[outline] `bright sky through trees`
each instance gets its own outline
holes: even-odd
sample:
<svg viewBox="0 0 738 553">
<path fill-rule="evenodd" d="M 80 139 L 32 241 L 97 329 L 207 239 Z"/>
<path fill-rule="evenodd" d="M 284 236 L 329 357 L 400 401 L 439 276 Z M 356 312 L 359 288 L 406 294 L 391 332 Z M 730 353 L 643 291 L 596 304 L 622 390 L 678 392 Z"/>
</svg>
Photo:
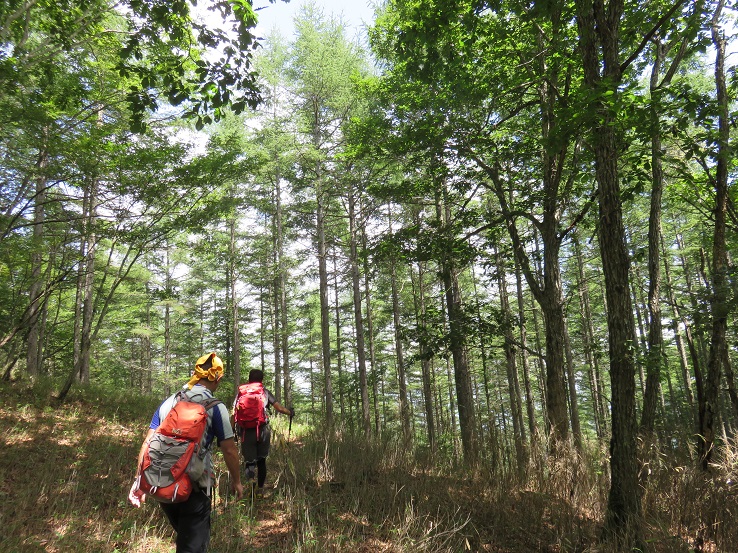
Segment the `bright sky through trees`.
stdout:
<svg viewBox="0 0 738 553">
<path fill-rule="evenodd" d="M 348 36 L 353 39 L 356 35 L 365 36 L 365 26 L 373 21 L 374 11 L 374 0 L 313 0 L 317 6 L 323 10 L 323 14 L 327 17 L 332 15 L 343 20 L 347 24 Z M 267 0 L 256 0 L 253 5 L 259 17 L 259 22 L 257 26 L 257 34 L 262 36 L 275 28 L 286 37 L 291 36 L 294 30 L 293 19 L 303 5 L 312 0 L 292 0 L 287 3 L 281 0 L 271 5 Z"/>
</svg>

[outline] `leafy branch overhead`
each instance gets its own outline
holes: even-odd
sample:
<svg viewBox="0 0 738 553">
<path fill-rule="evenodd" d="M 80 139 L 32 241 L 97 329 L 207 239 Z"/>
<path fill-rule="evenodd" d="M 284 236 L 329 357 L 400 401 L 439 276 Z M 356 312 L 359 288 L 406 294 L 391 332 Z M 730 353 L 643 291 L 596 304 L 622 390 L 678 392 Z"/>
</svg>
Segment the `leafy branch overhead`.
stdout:
<svg viewBox="0 0 738 553">
<path fill-rule="evenodd" d="M 122 49 L 118 69 L 123 77 L 136 76 L 128 93 L 128 101 L 132 109 L 134 129 L 143 129 L 143 114 L 158 107 L 157 95 L 164 94 L 172 105 L 185 105 L 186 114 L 196 118 L 198 128 L 220 118 L 226 106 L 239 114 L 248 106 L 254 108 L 259 100 L 255 74 L 251 68 L 256 41 L 251 31 L 258 20 L 249 0 L 231 0 L 214 2 L 207 9 L 218 14 L 221 21 L 231 26 L 229 30 L 211 27 L 192 18 L 190 1 L 184 0 L 130 0 L 127 18 L 131 33 Z"/>
<path fill-rule="evenodd" d="M 118 3 L 107 0 L 64 0 L 40 3 L 10 0 L 0 3 L 0 87 L 26 95 L 44 91 L 48 86 L 41 76 L 34 82 L 32 75 L 45 75 L 51 80 L 58 64 L 68 65 L 74 56 L 101 56 L 101 45 L 117 42 L 117 51 L 109 61 L 122 79 L 120 90 L 130 111 L 131 128 L 138 133 L 146 129 L 145 114 L 159 109 L 163 100 L 183 108 L 186 116 L 195 118 L 198 128 L 221 118 L 224 109 L 228 108 L 237 113 L 256 106 L 259 101 L 256 75 L 252 68 L 253 56 L 257 43 L 252 31 L 258 19 L 249 0 L 212 0 L 200 6 L 193 0 L 124 0 Z M 197 7 L 205 8 L 199 13 L 194 12 Z"/>
</svg>

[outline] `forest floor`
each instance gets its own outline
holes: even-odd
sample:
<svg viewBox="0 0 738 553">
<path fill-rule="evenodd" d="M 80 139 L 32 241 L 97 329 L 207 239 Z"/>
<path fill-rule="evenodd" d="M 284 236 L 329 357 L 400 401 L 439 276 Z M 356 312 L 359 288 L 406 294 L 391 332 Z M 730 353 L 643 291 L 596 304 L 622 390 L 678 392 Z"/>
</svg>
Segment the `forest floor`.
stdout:
<svg viewBox="0 0 738 553">
<path fill-rule="evenodd" d="M 585 470 L 563 466 L 546 468 L 546 482 L 522 486 L 513 477 L 482 471 L 471 473 L 431 465 L 409 455 L 389 439 L 369 446 L 345 437 L 331 440 L 312 435 L 296 423 L 290 433 L 281 417 L 275 421 L 265 496 L 234 501 L 227 493 L 227 479 L 221 454 L 215 455 L 221 477 L 213 502 L 211 553 L 273 552 L 358 553 L 442 552 L 547 553 L 616 551 L 598 544 L 606 495 L 605 482 Z M 174 535 L 154 501 L 136 510 L 125 500 L 134 475 L 137 451 L 156 403 L 149 400 L 133 402 L 103 393 L 85 392 L 58 406 L 36 392 L 18 393 L 2 384 L 0 411 L 3 451 L 0 460 L 0 551 L 10 553 L 174 552 Z M 689 518 L 691 511 L 676 505 L 674 495 L 657 500 L 646 496 L 646 549 L 653 553 L 736 552 L 735 530 L 716 532 L 715 516 Z M 727 517 L 735 511 L 735 493 L 727 505 L 719 505 Z M 717 505 L 721 500 L 713 481 L 711 501 Z"/>
</svg>

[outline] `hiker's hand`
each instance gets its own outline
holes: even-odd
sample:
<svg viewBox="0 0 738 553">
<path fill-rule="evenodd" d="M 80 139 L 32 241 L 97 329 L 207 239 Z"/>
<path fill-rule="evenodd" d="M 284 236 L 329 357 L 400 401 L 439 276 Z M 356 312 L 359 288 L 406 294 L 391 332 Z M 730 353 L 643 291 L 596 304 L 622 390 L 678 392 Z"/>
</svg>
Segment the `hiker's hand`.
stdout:
<svg viewBox="0 0 738 553">
<path fill-rule="evenodd" d="M 244 490 L 243 486 L 240 482 L 236 484 L 232 482 L 231 485 L 231 490 L 235 495 L 237 500 L 241 500 L 242 499 L 244 494 Z"/>
<path fill-rule="evenodd" d="M 139 489 L 138 482 L 137 478 L 132 485 L 128 495 L 128 500 L 134 507 L 139 508 L 145 502 L 146 494 Z"/>
</svg>

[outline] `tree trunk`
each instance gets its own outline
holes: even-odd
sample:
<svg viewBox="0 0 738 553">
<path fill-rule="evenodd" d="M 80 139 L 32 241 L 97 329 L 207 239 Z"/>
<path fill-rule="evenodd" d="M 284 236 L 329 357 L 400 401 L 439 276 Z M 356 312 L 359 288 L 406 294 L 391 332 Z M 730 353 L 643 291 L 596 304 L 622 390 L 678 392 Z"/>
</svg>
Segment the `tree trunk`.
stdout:
<svg viewBox="0 0 738 553">
<path fill-rule="evenodd" d="M 336 343 L 336 356 L 337 378 L 339 401 L 340 414 L 342 423 L 346 421 L 345 400 L 345 385 L 343 349 L 341 322 L 341 315 L 337 261 L 337 256 L 336 247 L 334 243 L 333 248 L 333 274 L 334 296 L 335 323 Z"/>
<path fill-rule="evenodd" d="M 82 330 L 82 313 L 84 302 L 85 264 L 82 260 L 85 260 L 87 243 L 82 237 L 84 234 L 84 215 L 89 211 L 90 192 L 89 188 L 85 187 L 83 193 L 82 211 L 83 215 L 83 227 L 80 233 L 79 248 L 79 261 L 76 277 L 75 303 L 73 329 L 73 367 L 78 367 L 80 362 L 82 342 L 81 336 Z M 71 377 L 73 382 L 77 376 L 76 374 Z M 147 286 L 147 293 L 149 291 Z"/>
<path fill-rule="evenodd" d="M 598 356 L 595 350 L 595 344 L 591 309 L 589 299 L 588 285 L 584 269 L 584 262 L 581 247 L 577 236 L 575 233 L 572 238 L 574 249 L 574 254 L 577 261 L 577 270 L 576 287 L 578 291 L 580 306 L 580 312 L 582 331 L 581 331 L 585 357 L 588 367 L 588 376 L 590 387 L 593 417 L 598 438 L 602 438 L 605 434 L 606 428 L 606 423 L 599 377 Z"/>
<path fill-rule="evenodd" d="M 597 182 L 599 186 L 599 219 L 598 230 L 606 293 L 612 404 L 612 434 L 610 446 L 611 464 L 611 480 L 606 517 L 606 529 L 608 537 L 627 546 L 631 544 L 640 546 L 641 496 L 638 478 L 635 401 L 635 361 L 632 341 L 635 331 L 629 284 L 629 260 L 625 240 L 618 169 L 618 141 L 614 109 L 618 95 L 618 88 L 622 79 L 619 55 L 620 42 L 619 29 L 623 5 L 616 3 L 605 6 L 603 0 L 576 0 L 577 16 L 585 83 L 600 98 L 594 108 L 598 112 L 591 129 Z"/>
<path fill-rule="evenodd" d="M 363 265 L 364 273 L 364 281 L 367 329 L 369 339 L 370 369 L 373 398 L 375 433 L 378 437 L 380 430 L 380 413 L 378 401 L 379 396 L 378 389 L 378 384 L 379 376 L 377 372 L 375 354 L 375 349 L 373 312 L 371 306 L 371 291 L 369 279 L 369 257 L 364 255 L 364 261 Z M 366 239 L 367 241 L 366 231 L 362 235 L 362 247 L 365 252 L 367 249 Z"/>
<path fill-rule="evenodd" d="M 272 342 L 273 366 L 274 377 L 273 382 L 273 390 L 276 400 L 281 403 L 282 401 L 282 389 L 280 377 L 282 364 L 281 335 L 282 331 L 281 326 L 280 303 L 281 303 L 281 280 L 277 273 L 272 280 L 271 314 L 272 332 L 271 340 Z M 276 241 L 276 237 L 273 237 L 273 246 L 274 248 L 272 262 L 273 270 L 279 271 L 278 264 L 278 257 Z"/>
<path fill-rule="evenodd" d="M 153 378 L 152 355 L 151 333 L 150 302 L 147 302 L 146 309 L 146 327 L 149 332 L 145 333 L 142 340 L 142 348 L 143 352 L 142 359 L 143 363 L 142 364 L 143 373 L 139 377 L 139 390 L 143 393 L 151 393 L 152 391 Z M 146 378 L 144 383 L 144 374 Z"/>
<path fill-rule="evenodd" d="M 446 312 L 449 325 L 449 340 L 454 368 L 454 378 L 459 418 L 459 424 L 465 461 L 471 465 L 476 464 L 478 452 L 477 446 L 475 405 L 473 395 L 466 343 L 466 331 L 463 324 L 463 310 L 461 292 L 459 287 L 457 271 L 451 252 L 446 250 L 442 259 L 440 269 L 446 301 Z M 444 227 L 448 228 L 450 217 L 450 209 L 446 195 L 445 183 L 437 199 L 437 217 Z M 445 204 L 440 204 L 442 196 Z M 447 236 L 449 243 L 452 238 Z"/>
<path fill-rule="evenodd" d="M 563 322 L 564 342 L 566 365 L 567 388 L 569 400 L 569 406 L 572 432 L 576 449 L 581 452 L 583 447 L 579 413 L 577 385 L 573 356 L 567 324 L 567 318 L 565 317 Z"/>
<path fill-rule="evenodd" d="M 499 251 L 495 248 L 494 254 L 496 263 L 497 275 L 497 281 L 500 297 L 500 305 L 503 318 L 503 344 L 510 402 L 511 415 L 513 426 L 513 434 L 517 465 L 517 472 L 521 475 L 527 463 L 526 459 L 524 426 L 523 422 L 520 389 L 517 368 L 515 342 L 513 334 L 513 319 L 510 308 L 506 282 L 507 275 Z"/>
<path fill-rule="evenodd" d="M 546 372 L 544 364 L 545 354 L 542 347 L 541 330 L 538 317 L 537 302 L 531 296 L 531 309 L 533 322 L 533 326 L 535 339 L 536 363 L 537 368 L 536 375 L 540 392 L 540 400 L 544 413 L 548 413 L 546 383 L 545 374 Z M 547 436 L 550 432 L 550 427 L 549 416 L 544 416 L 544 426 Z"/>
<path fill-rule="evenodd" d="M 436 424 L 433 407 L 433 395 L 431 361 L 431 353 L 427 341 L 426 327 L 428 323 L 426 314 L 425 265 L 425 261 L 419 261 L 417 265 L 418 269 L 417 284 L 415 288 L 416 292 L 414 295 L 416 302 L 417 325 L 421 333 L 419 340 L 419 346 L 420 352 L 424 402 L 428 441 L 431 452 L 437 452 Z"/>
<path fill-rule="evenodd" d="M 689 409 L 693 416 L 694 400 L 691 378 L 689 371 L 689 366 L 687 354 L 679 324 L 681 318 L 677 306 L 672 284 L 667 254 L 662 235 L 661 246 L 664 259 L 664 275 L 668 300 L 672 310 L 671 329 L 674 336 L 679 356 L 683 388 Z"/>
<path fill-rule="evenodd" d="M 445 365 L 448 388 L 448 396 L 449 414 L 447 428 L 447 432 L 451 437 L 453 445 L 454 460 L 460 458 L 459 452 L 457 430 L 458 426 L 457 421 L 457 404 L 456 397 L 454 393 L 454 373 L 453 373 L 450 360 L 446 357 L 445 361 Z"/>
<path fill-rule="evenodd" d="M 261 286 L 259 289 L 259 310 L 260 314 L 259 323 L 259 340 L 260 346 L 259 350 L 260 364 L 260 369 L 263 374 L 266 370 L 266 337 L 268 332 L 267 321 L 266 296 L 265 287 Z M 266 271 L 265 263 L 263 267 Z"/>
<path fill-rule="evenodd" d="M 400 315 L 400 306 L 396 270 L 396 261 L 393 253 L 390 263 L 390 273 L 393 317 L 394 328 L 395 348 L 400 401 L 399 410 L 405 444 L 410 445 L 412 437 L 410 426 L 410 416 L 406 382 L 404 354 L 402 340 L 402 331 Z M 390 236 L 392 233 L 392 215 L 391 208 L 388 204 L 388 224 Z"/>
<path fill-rule="evenodd" d="M 700 302 L 700 295 L 693 284 L 693 276 L 691 272 L 691 266 L 685 253 L 685 245 L 681 234 L 676 235 L 677 246 L 680 251 L 680 258 L 685 287 L 686 296 L 690 302 L 693 324 L 690 328 L 689 335 L 689 345 L 695 350 L 690 352 L 693 356 L 695 375 L 703 373 L 707 363 L 707 358 L 705 342 L 705 330 L 707 326 L 703 312 L 703 306 Z"/>
<path fill-rule="evenodd" d="M 237 394 L 238 387 L 241 381 L 240 356 L 239 303 L 237 293 L 237 281 L 236 260 L 238 256 L 236 234 L 236 217 L 232 216 L 229 222 L 229 266 L 231 291 L 230 295 L 231 303 L 231 311 L 233 338 L 233 346 L 232 359 L 233 365 L 231 369 L 234 380 L 234 395 Z"/>
<path fill-rule="evenodd" d="M 634 310 L 635 316 L 634 334 L 633 339 L 635 359 L 635 364 L 639 379 L 639 390 L 642 398 L 645 393 L 645 374 L 643 368 L 643 359 L 646 348 L 645 329 L 643 323 L 638 292 L 641 286 L 641 280 L 639 277 L 639 272 L 634 265 L 631 265 L 631 275 L 629 275 L 631 290 L 631 304 Z"/>
<path fill-rule="evenodd" d="M 77 316 L 81 315 L 81 320 L 75 319 L 75 325 L 80 325 L 75 331 L 75 340 L 79 339 L 79 345 L 75 349 L 75 359 L 71 370 L 56 399 L 62 402 L 75 382 L 89 382 L 90 351 L 92 340 L 92 325 L 94 296 L 93 292 L 95 264 L 96 240 L 93 228 L 97 210 L 97 179 L 91 179 L 87 199 L 87 212 L 83 212 L 83 232 L 80 238 L 83 245 L 84 255 L 79 263 L 83 269 L 78 275 L 77 301 L 83 305 L 75 311 Z"/>
<path fill-rule="evenodd" d="M 362 314 L 362 299 L 360 283 L 357 230 L 356 199 L 354 189 L 350 188 L 348 201 L 349 207 L 350 256 L 353 301 L 354 311 L 354 320 L 356 336 L 356 350 L 359 378 L 359 388 L 361 400 L 361 413 L 364 435 L 368 439 L 371 435 L 371 423 L 366 362 L 364 320 Z"/>
<path fill-rule="evenodd" d="M 490 376 L 488 355 L 485 343 L 489 336 L 480 328 L 479 333 L 479 348 L 481 355 L 483 383 L 485 398 L 485 405 L 490 438 L 490 443 L 495 443 L 496 439 L 494 415 L 492 404 L 490 386 Z M 482 318 L 479 296 L 477 289 L 477 280 L 473 264 L 471 270 L 475 301 L 477 319 L 481 324 Z M 480 444 L 485 443 L 481 414 L 479 418 L 480 433 L 479 438 Z M 526 393 L 530 390 L 526 388 Z"/>
<path fill-rule="evenodd" d="M 738 418 L 738 390 L 736 387 L 735 377 L 727 346 L 723 351 L 723 366 L 725 370 L 725 377 L 728 390 L 728 394 L 730 398 L 732 407 L 732 414 L 736 421 Z"/>
<path fill-rule="evenodd" d="M 316 180 L 316 223 L 318 258 L 321 326 L 322 362 L 324 378 L 325 411 L 326 425 L 330 430 L 334 426 L 333 403 L 333 391 L 331 371 L 331 345 L 328 294 L 327 253 L 325 233 L 325 200 L 319 176 Z"/>
<path fill-rule="evenodd" d="M 271 312 L 272 334 L 271 339 L 272 343 L 273 365 L 273 392 L 277 401 L 282 403 L 282 389 L 281 376 L 282 360 L 281 337 L 282 333 L 281 322 L 281 279 L 277 273 L 272 280 Z M 273 270 L 279 271 L 278 266 L 278 258 L 275 239 L 273 245 L 274 246 L 272 264 Z"/>
<path fill-rule="evenodd" d="M 532 394 L 527 341 L 527 323 L 522 282 L 522 276 L 517 258 L 515 261 L 515 271 L 517 298 L 517 307 L 520 337 L 521 359 L 523 374 L 525 395 L 531 446 L 536 447 L 538 439 L 538 429 L 535 411 L 534 399 Z"/>
<path fill-rule="evenodd" d="M 539 225 L 543 242 L 543 268 L 533 267 L 517 229 L 515 216 L 511 207 L 513 197 L 507 198 L 504 184 L 500 178 L 497 168 L 486 167 L 487 174 L 491 179 L 513 246 L 513 250 L 531 292 L 543 312 L 545 331 L 546 409 L 548 429 L 552 434 L 554 450 L 564 446 L 569 436 L 569 421 L 565 377 L 565 316 L 559 256 L 562 234 L 559 229 L 560 212 L 558 195 L 560 172 L 556 166 L 563 163 L 564 151 L 555 156 L 544 154 L 544 193 L 543 222 Z"/>
<path fill-rule="evenodd" d="M 661 203 L 663 191 L 662 147 L 661 142 L 659 77 L 662 64 L 666 54 L 665 47 L 661 41 L 656 41 L 655 46 L 655 57 L 651 75 L 650 86 L 651 96 L 650 113 L 652 133 L 651 144 L 652 185 L 650 206 L 648 240 L 649 245 L 648 268 L 648 306 L 649 314 L 646 387 L 644 397 L 641 424 L 641 429 L 646 432 L 653 432 L 655 423 L 657 402 L 663 368 L 663 337 L 661 321 L 660 287 L 661 283 L 660 262 L 661 232 Z"/>
<path fill-rule="evenodd" d="M 171 388 L 175 380 L 171 372 L 171 308 L 170 301 L 171 297 L 170 245 L 168 242 L 165 247 L 165 287 L 164 322 L 164 371 L 167 390 L 167 394 L 171 394 Z"/>
<path fill-rule="evenodd" d="M 39 318 L 41 311 L 41 305 L 44 300 L 42 292 L 43 286 L 42 280 L 43 248 L 47 181 L 46 174 L 46 168 L 48 164 L 48 155 L 46 147 L 46 142 L 48 131 L 44 130 L 44 140 L 40 148 L 36 164 L 37 174 L 35 181 L 36 185 L 35 196 L 31 262 L 31 284 L 29 292 L 29 308 L 27 312 L 27 323 L 28 331 L 27 335 L 26 370 L 31 379 L 36 379 L 41 373 L 42 357 L 40 335 Z"/>
<path fill-rule="evenodd" d="M 712 296 L 710 301 L 712 320 L 712 328 L 706 378 L 704 384 L 704 394 L 700 397 L 699 409 L 700 431 L 699 447 L 700 462 L 703 469 L 707 470 L 712 459 L 719 408 L 719 386 L 726 345 L 729 287 L 727 273 L 729 269 L 726 242 L 726 217 L 728 198 L 728 166 L 730 158 L 729 100 L 726 85 L 725 70 L 726 40 L 719 21 L 725 0 L 720 0 L 712 22 L 712 41 L 716 51 L 715 72 L 716 94 L 718 110 L 718 147 L 714 181 L 716 195 L 714 214 L 715 225 L 714 229 L 713 246 Z"/>
<path fill-rule="evenodd" d="M 278 270 L 279 270 L 281 330 L 282 366 L 282 375 L 285 404 L 290 407 L 293 403 L 292 379 L 291 375 L 289 351 L 289 326 L 288 321 L 287 284 L 287 270 L 284 259 L 283 234 L 280 208 L 280 213 L 278 229 L 278 234 L 279 238 L 278 243 Z"/>
<path fill-rule="evenodd" d="M 97 241 L 96 235 L 94 230 L 97 217 L 97 208 L 98 200 L 97 196 L 98 178 L 92 178 L 90 185 L 90 191 L 89 212 L 86 218 L 86 235 L 85 239 L 87 243 L 85 263 L 84 300 L 79 366 L 76 371 L 80 382 L 88 384 L 90 376 L 90 361 L 92 338 L 94 291 L 95 261 Z"/>
</svg>

